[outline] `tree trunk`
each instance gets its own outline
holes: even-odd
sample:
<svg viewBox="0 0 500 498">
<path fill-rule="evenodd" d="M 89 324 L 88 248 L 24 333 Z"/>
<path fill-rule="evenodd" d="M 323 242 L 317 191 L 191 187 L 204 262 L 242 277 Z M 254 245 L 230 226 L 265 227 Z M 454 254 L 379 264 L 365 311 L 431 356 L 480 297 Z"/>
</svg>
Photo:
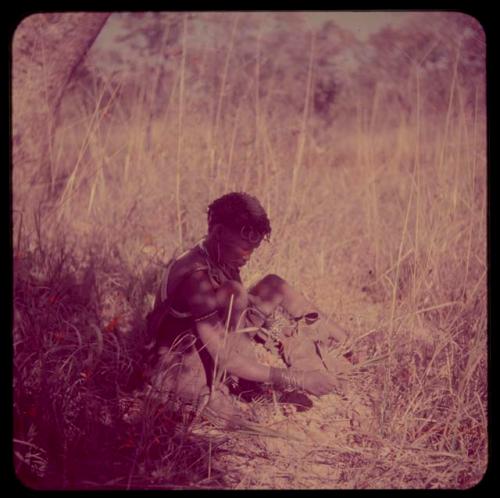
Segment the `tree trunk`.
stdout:
<svg viewBox="0 0 500 498">
<path fill-rule="evenodd" d="M 102 28 L 110 13 L 45 13 L 32 15 L 24 19 L 17 28 L 13 38 L 12 53 L 12 110 L 13 168 L 34 173 L 48 171 L 48 181 L 52 182 L 51 153 L 51 141 L 55 124 L 55 117 L 63 93 L 75 69 L 80 63 Z"/>
</svg>

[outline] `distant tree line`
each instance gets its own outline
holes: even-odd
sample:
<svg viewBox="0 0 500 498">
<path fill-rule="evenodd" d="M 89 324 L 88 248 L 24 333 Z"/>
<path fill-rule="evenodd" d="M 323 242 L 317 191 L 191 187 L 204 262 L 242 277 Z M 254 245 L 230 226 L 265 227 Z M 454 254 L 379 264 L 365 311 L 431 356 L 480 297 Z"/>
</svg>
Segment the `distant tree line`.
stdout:
<svg viewBox="0 0 500 498">
<path fill-rule="evenodd" d="M 152 117 L 164 115 L 178 80 L 184 47 L 186 95 L 191 108 L 216 114 L 216 102 L 222 97 L 225 108 L 238 105 L 242 98 L 248 99 L 252 106 L 261 106 L 270 116 L 292 110 L 299 114 L 303 111 L 309 66 L 312 58 L 313 87 L 310 93 L 310 111 L 322 122 L 329 124 L 336 119 L 351 116 L 356 108 L 370 106 L 375 98 L 396 116 L 405 116 L 408 120 L 414 110 L 418 92 L 423 112 L 439 113 L 446 112 L 452 91 L 457 91 L 462 109 L 472 108 L 485 97 L 485 43 L 484 34 L 478 22 L 463 13 L 417 13 L 413 19 L 400 28 L 386 27 L 363 42 L 330 20 L 325 22 L 313 37 L 303 19 L 296 13 L 276 13 L 263 25 L 263 13 L 160 13 L 114 13 L 121 28 L 115 39 L 118 48 L 95 50 L 88 62 L 81 67 L 73 84 L 74 88 L 100 88 L 111 79 L 110 94 L 119 85 L 117 98 L 127 102 L 140 96 L 151 111 Z M 95 97 L 91 94 L 86 97 L 95 102 Z"/>
</svg>

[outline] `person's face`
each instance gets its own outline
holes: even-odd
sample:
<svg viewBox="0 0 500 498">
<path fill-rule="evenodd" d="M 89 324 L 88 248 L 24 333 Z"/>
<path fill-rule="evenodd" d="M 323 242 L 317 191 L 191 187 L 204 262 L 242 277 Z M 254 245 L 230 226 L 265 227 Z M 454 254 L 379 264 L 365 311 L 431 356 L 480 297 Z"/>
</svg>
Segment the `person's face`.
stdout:
<svg viewBox="0 0 500 498">
<path fill-rule="evenodd" d="M 253 252 L 260 244 L 261 240 L 254 242 L 242 238 L 241 234 L 224 226 L 219 226 L 218 230 L 220 254 L 223 262 L 231 266 L 239 268 L 243 267 L 249 260 Z"/>
</svg>

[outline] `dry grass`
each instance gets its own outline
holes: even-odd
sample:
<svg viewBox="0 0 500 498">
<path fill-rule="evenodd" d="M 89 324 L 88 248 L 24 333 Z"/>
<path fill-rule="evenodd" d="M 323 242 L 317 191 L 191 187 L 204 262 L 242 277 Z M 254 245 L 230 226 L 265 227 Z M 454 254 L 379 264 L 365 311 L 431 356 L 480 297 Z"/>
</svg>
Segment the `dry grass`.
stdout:
<svg viewBox="0 0 500 498">
<path fill-rule="evenodd" d="M 426 95 L 416 82 L 411 115 L 396 127 L 387 124 L 398 108 L 382 110 L 384 101 L 360 111 L 352 126 L 337 122 L 324 129 L 308 106 L 312 67 L 303 87 L 304 111 L 297 114 L 266 99 L 255 99 L 255 81 L 250 80 L 238 103 L 225 99 L 224 89 L 231 86 L 231 60 L 229 51 L 219 91 L 206 97 L 216 114 L 212 120 L 191 92 L 185 75 L 190 53 L 182 52 L 167 111 L 155 119 L 145 109 L 146 90 L 120 100 L 112 90 L 105 106 L 101 98 L 110 87 L 99 87 L 95 105 L 88 107 L 75 91 L 64 103 L 64 117 L 53 139 L 53 186 L 43 182 L 43 172 L 14 167 L 14 443 L 16 471 L 29 486 L 47 488 L 468 488 L 480 480 L 487 466 L 486 202 L 485 121 L 480 101 L 472 110 L 463 108 L 460 83 L 451 78 L 448 110 L 438 115 L 421 112 Z M 243 275 L 248 284 L 272 270 L 293 283 L 358 337 L 372 331 L 357 344 L 369 357 L 387 355 L 386 361 L 351 376 L 346 401 L 335 394 L 319 399 L 311 412 L 287 412 L 275 405 L 246 407 L 262 426 L 294 437 L 270 438 L 255 431 L 223 432 L 205 422 L 192 433 L 180 430 L 174 420 L 140 390 L 145 362 L 144 316 L 150 308 L 160 268 L 178 246 L 187 247 L 205 234 L 205 206 L 215 197 L 231 190 L 245 190 L 260 197 L 274 224 L 272 242 L 259 250 Z M 351 425 L 352 410 L 369 406 L 372 419 L 368 432 Z M 314 58 L 314 38 L 306 45 Z"/>
</svg>

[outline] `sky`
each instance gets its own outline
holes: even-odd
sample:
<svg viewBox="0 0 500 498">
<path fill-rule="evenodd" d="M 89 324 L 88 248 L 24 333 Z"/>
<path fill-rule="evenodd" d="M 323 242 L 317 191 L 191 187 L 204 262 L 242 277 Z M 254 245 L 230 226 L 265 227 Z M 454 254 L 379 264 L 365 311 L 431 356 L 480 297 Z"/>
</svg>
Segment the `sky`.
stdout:
<svg viewBox="0 0 500 498">
<path fill-rule="evenodd" d="M 389 25 L 395 26 L 404 22 L 410 18 L 415 13 L 407 12 L 375 11 L 371 12 L 344 12 L 326 11 L 324 12 L 307 12 L 303 14 L 312 27 L 320 26 L 324 22 L 331 19 L 339 26 L 352 32 L 360 41 L 364 41 L 372 34 Z"/>
<path fill-rule="evenodd" d="M 308 11 L 300 11 L 306 24 L 313 30 L 319 30 L 325 22 L 331 20 L 342 29 L 349 31 L 363 44 L 373 34 L 387 26 L 399 27 L 409 20 L 413 16 L 421 13 L 417 11 Z M 116 42 L 116 36 L 122 32 L 120 18 L 112 15 L 108 20 L 95 43 L 96 49 L 111 50 L 115 53 L 124 54 L 128 45 L 121 42 Z M 256 11 L 262 15 L 261 33 L 273 31 L 276 26 L 274 17 L 270 15 L 273 11 Z M 210 33 L 197 30 L 196 37 L 190 36 L 190 43 L 195 45 L 208 43 L 205 37 Z M 99 55 L 92 62 L 105 71 L 113 67 L 113 62 L 108 60 L 101 62 Z M 343 63 L 348 70 L 354 62 L 347 52 Z M 93 59 L 92 51 L 89 58 Z M 233 14 L 229 10 L 227 14 Z"/>
<path fill-rule="evenodd" d="M 311 28 L 319 28 L 326 20 L 332 20 L 341 27 L 350 31 L 361 41 L 366 41 L 369 36 L 388 25 L 396 26 L 403 23 L 416 13 L 406 11 L 402 12 L 392 11 L 368 11 L 364 12 L 346 11 L 310 11 L 302 14 Z M 98 45 L 103 46 L 113 45 L 113 38 L 117 31 L 118 25 L 112 16 L 106 24 L 97 41 Z M 263 16 L 269 19 L 266 11 L 262 11 Z"/>
</svg>

